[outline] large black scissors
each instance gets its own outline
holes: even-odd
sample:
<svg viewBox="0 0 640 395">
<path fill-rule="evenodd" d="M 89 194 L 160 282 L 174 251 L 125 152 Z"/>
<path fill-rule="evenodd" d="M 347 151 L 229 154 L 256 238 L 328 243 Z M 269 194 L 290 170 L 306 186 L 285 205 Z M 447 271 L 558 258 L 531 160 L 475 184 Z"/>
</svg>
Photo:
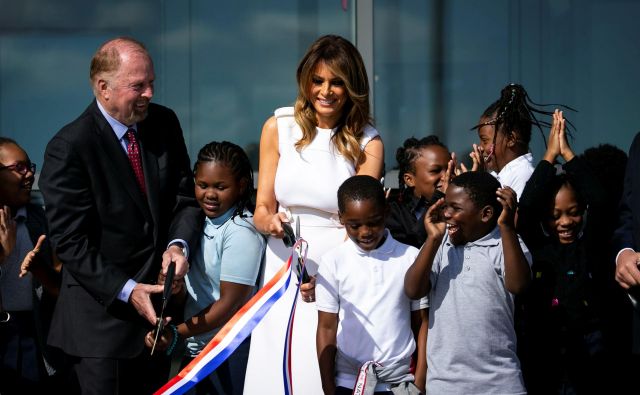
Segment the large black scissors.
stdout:
<svg viewBox="0 0 640 395">
<path fill-rule="evenodd" d="M 151 355 L 153 355 L 156 345 L 160 335 L 164 329 L 164 312 L 172 293 L 172 285 L 175 274 L 175 262 L 171 262 L 168 267 L 167 273 L 164 284 L 164 288 L 162 296 L 162 305 L 160 313 L 157 320 L 153 345 L 151 351 Z"/>
</svg>

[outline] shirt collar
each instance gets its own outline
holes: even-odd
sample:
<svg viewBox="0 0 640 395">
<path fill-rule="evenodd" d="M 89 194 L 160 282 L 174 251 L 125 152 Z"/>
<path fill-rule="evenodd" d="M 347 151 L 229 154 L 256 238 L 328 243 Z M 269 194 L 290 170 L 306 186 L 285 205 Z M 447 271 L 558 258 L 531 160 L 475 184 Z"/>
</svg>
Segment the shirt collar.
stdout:
<svg viewBox="0 0 640 395">
<path fill-rule="evenodd" d="M 236 206 L 232 206 L 228 211 L 221 215 L 217 217 L 213 218 L 205 217 L 205 222 L 206 226 L 213 226 L 218 227 L 225 223 L 230 218 L 231 218 L 236 209 Z"/>
<path fill-rule="evenodd" d="M 137 131 L 137 124 L 130 126 L 125 125 L 120 122 L 111 116 L 103 107 L 97 99 L 96 101 L 97 105 L 100 111 L 107 121 L 112 128 L 115 134 L 119 141 L 122 140 L 128 129 L 133 129 Z"/>
<path fill-rule="evenodd" d="M 506 164 L 498 174 L 498 180 L 502 176 L 508 172 L 513 170 L 513 169 L 525 164 L 528 163 L 532 166 L 533 160 L 532 153 L 528 153 L 518 157 Z"/>
<path fill-rule="evenodd" d="M 364 256 L 369 256 L 375 254 L 381 254 L 388 255 L 392 253 L 396 242 L 391 235 L 388 229 L 385 229 L 385 240 L 383 244 L 379 247 L 373 250 L 367 251 L 359 247 L 356 243 L 349 239 L 349 241 L 353 246 L 356 250 L 359 255 Z"/>
<path fill-rule="evenodd" d="M 14 216 L 14 220 L 25 219 L 27 218 L 27 211 L 25 206 L 21 207 L 20 207 L 16 212 Z"/>
<path fill-rule="evenodd" d="M 415 215 L 416 211 L 422 209 L 426 204 L 426 199 L 423 197 L 417 197 L 412 193 L 410 196 L 411 200 L 409 205 L 411 213 Z"/>
<path fill-rule="evenodd" d="M 453 246 L 455 247 L 478 246 L 494 246 L 498 245 L 501 238 L 499 227 L 496 225 L 493 230 L 488 233 L 482 237 L 476 240 L 471 242 L 467 242 L 467 243 L 463 245 Z M 452 245 L 449 238 L 447 233 L 446 245 Z"/>
</svg>

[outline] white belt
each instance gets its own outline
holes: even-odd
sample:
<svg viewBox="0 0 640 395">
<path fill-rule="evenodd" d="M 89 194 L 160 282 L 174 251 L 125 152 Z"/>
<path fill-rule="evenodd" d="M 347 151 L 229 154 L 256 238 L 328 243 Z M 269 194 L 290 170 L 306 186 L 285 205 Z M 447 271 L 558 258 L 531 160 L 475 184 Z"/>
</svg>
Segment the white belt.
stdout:
<svg viewBox="0 0 640 395">
<path fill-rule="evenodd" d="M 281 207 L 277 210 L 280 212 L 284 212 L 294 228 L 298 217 L 300 221 L 300 226 L 305 227 L 328 227 L 341 228 L 344 226 L 340 223 L 338 214 L 327 212 L 322 210 L 299 206 L 287 207 Z"/>
</svg>

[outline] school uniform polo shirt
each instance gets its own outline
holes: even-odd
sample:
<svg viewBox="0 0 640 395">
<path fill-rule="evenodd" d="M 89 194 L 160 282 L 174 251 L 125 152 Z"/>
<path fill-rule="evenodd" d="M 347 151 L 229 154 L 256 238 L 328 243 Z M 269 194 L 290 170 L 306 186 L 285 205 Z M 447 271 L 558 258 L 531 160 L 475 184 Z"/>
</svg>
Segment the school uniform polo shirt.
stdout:
<svg viewBox="0 0 640 395">
<path fill-rule="evenodd" d="M 418 254 L 418 249 L 398 242 L 387 232 L 386 239 L 382 246 L 372 251 L 364 251 L 350 240 L 324 254 L 321 258 L 316 287 L 316 304 L 319 311 L 339 314 L 339 321 L 337 334 L 336 385 L 350 388 L 354 387 L 358 366 L 352 366 L 354 360 L 361 364 L 368 361 L 376 361 L 385 366 L 401 363 L 406 364 L 408 374 L 411 355 L 416 348 L 411 327 L 411 311 L 422 309 L 428 307 L 426 298 L 416 301 L 411 300 L 404 294 L 404 276 Z M 388 387 L 378 385 L 375 391 L 388 390 Z"/>
<path fill-rule="evenodd" d="M 427 387 L 430 394 L 525 394 L 519 360 L 516 355 L 516 336 L 514 328 L 514 306 L 513 295 L 507 291 L 504 282 L 505 267 L 500 229 L 496 227 L 481 239 L 459 246 L 451 244 L 447 233 L 435 257 L 430 278 L 432 287 L 430 293 L 429 332 L 427 346 Z M 530 266 L 531 256 L 523 241 L 519 239 L 521 247 Z"/>
<path fill-rule="evenodd" d="M 188 319 L 215 302 L 220 298 L 220 281 L 231 282 L 246 285 L 256 285 L 259 270 L 265 247 L 264 237 L 253 227 L 253 219 L 248 211 L 244 211 L 244 217 L 234 216 L 235 206 L 224 214 L 216 218 L 205 218 L 204 229 L 199 248 L 194 255 L 189 271 L 185 278 L 187 297 L 185 304 L 184 318 Z M 191 355 L 197 355 L 201 350 L 214 336 L 219 328 L 214 330 L 186 339 L 187 350 Z"/>
<path fill-rule="evenodd" d="M 503 187 L 508 185 L 516 192 L 518 201 L 523 192 L 526 184 L 535 169 L 533 163 L 533 158 L 531 152 L 518 157 L 506 164 L 496 176 L 496 177 Z"/>
</svg>

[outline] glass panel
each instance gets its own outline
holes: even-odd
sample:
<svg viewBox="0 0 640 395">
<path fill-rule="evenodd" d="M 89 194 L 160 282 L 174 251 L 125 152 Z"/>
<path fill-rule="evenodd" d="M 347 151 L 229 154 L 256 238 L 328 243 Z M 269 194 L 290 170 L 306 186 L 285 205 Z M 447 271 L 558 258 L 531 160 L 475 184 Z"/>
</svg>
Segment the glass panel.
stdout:
<svg viewBox="0 0 640 395">
<path fill-rule="evenodd" d="M 430 20 L 431 3 L 423 0 L 383 0 L 374 2 L 374 67 L 375 123 L 383 138 L 385 145 L 385 159 L 387 171 L 396 166 L 395 151 L 409 136 L 423 136 L 435 132 L 434 125 L 433 90 L 435 69 L 432 53 L 434 46 L 434 34 Z"/>
<path fill-rule="evenodd" d="M 199 148 L 211 140 L 229 140 L 245 147 L 257 170 L 258 146 L 262 125 L 277 107 L 293 105 L 297 92 L 295 75 L 298 62 L 312 42 L 321 35 L 330 33 L 339 34 L 349 38 L 351 16 L 349 11 L 343 11 L 340 2 L 306 1 L 258 1 L 244 2 L 212 2 L 205 0 L 194 0 L 191 7 L 190 76 L 191 95 L 189 99 L 191 128 L 189 138 L 190 154 L 193 159 Z"/>
<path fill-rule="evenodd" d="M 612 143 L 627 151 L 639 124 L 636 107 L 640 100 L 640 76 L 635 70 L 640 62 L 640 52 L 636 51 L 636 22 L 640 14 L 640 3 L 629 0 L 612 1 L 588 0 L 577 3 L 565 0 L 471 2 L 459 0 L 405 0 L 401 2 L 390 0 L 376 0 L 374 4 L 375 114 L 377 125 L 385 140 L 387 170 L 395 166 L 395 151 L 407 137 L 436 133 L 460 157 L 466 159 L 472 143 L 477 142 L 477 134 L 468 130 L 475 125 L 486 107 L 498 98 L 501 88 L 510 82 L 522 83 L 534 101 L 541 103 L 562 103 L 578 109 L 578 113 L 564 113 L 578 128 L 572 145 L 578 153 L 589 147 L 602 143 Z M 539 132 L 534 129 L 530 147 L 537 161 L 543 154 L 545 147 Z"/>
<path fill-rule="evenodd" d="M 308 47 L 319 35 L 333 33 L 352 39 L 352 6 L 344 11 L 340 0 L 331 2 L 300 0 L 276 1 L 213 2 L 202 0 L 179 1 L 113 0 L 50 2 L 44 0 L 0 1 L 0 106 L 0 135 L 12 137 L 25 147 L 34 162 L 41 163 L 46 144 L 56 131 L 77 117 L 93 97 L 87 78 L 91 56 L 98 46 L 107 39 L 121 35 L 133 36 L 146 44 L 154 60 L 157 80 L 154 102 L 166 105 L 175 110 L 181 122 L 190 154 L 193 159 L 201 146 L 212 140 L 230 140 L 246 148 L 257 169 L 257 147 L 262 125 L 277 107 L 292 105 L 296 94 L 295 71 L 299 60 Z"/>
</svg>

